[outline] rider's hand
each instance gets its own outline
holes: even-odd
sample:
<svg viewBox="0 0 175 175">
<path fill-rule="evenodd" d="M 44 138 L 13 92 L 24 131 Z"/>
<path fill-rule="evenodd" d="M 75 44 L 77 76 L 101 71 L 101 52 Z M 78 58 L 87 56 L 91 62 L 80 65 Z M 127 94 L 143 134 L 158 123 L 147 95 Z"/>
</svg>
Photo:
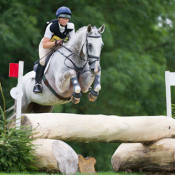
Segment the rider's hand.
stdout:
<svg viewBox="0 0 175 175">
<path fill-rule="evenodd" d="M 55 43 L 55 45 L 57 45 L 61 46 L 63 44 L 63 40 L 56 40 Z"/>
</svg>

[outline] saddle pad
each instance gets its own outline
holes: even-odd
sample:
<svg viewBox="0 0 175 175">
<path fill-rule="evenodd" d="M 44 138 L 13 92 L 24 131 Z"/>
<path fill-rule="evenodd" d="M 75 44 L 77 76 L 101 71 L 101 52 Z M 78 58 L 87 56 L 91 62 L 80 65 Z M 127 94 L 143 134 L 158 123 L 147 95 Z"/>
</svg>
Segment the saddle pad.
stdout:
<svg viewBox="0 0 175 175">
<path fill-rule="evenodd" d="M 54 53 L 53 52 L 48 62 L 44 71 L 44 75 L 46 73 L 49 67 L 51 61 Z"/>
<path fill-rule="evenodd" d="M 35 71 L 32 71 L 30 77 L 31 79 L 35 79 L 36 73 Z"/>
</svg>

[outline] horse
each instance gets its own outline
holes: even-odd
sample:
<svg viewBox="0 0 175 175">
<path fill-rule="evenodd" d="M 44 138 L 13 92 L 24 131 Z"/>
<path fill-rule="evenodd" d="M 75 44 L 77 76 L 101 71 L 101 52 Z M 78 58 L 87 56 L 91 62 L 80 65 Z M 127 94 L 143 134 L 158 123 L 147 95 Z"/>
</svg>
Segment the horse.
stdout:
<svg viewBox="0 0 175 175">
<path fill-rule="evenodd" d="M 35 94 L 33 91 L 33 87 L 35 83 L 35 71 L 32 71 L 24 75 L 22 85 L 23 92 L 21 112 L 24 113 L 43 113 L 52 112 L 54 106 L 60 104 L 64 104 L 72 101 L 72 102 L 76 104 L 80 102 L 81 92 L 85 93 L 89 92 L 88 99 L 93 102 L 97 99 L 101 86 L 100 81 L 101 77 L 100 58 L 101 51 L 103 46 L 102 35 L 105 29 L 104 23 L 100 28 L 92 27 L 89 23 L 89 25 L 81 28 L 76 32 L 74 36 L 69 42 L 53 52 L 47 65 L 44 72 L 42 86 L 43 84 L 43 90 L 42 94 Z M 90 91 L 89 89 L 94 82 L 93 88 Z"/>
</svg>

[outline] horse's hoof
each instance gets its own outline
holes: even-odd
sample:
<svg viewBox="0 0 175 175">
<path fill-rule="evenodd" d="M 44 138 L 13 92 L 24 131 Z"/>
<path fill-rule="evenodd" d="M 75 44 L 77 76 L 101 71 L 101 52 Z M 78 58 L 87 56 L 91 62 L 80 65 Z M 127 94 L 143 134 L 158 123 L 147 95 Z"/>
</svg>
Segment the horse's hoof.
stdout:
<svg viewBox="0 0 175 175">
<path fill-rule="evenodd" d="M 94 96 L 90 93 L 92 92 L 89 92 L 88 97 L 89 101 L 94 102 L 96 101 L 97 97 L 98 96 Z"/>
<path fill-rule="evenodd" d="M 77 104 L 80 102 L 80 98 L 76 98 L 72 96 L 71 99 L 72 103 Z"/>
</svg>

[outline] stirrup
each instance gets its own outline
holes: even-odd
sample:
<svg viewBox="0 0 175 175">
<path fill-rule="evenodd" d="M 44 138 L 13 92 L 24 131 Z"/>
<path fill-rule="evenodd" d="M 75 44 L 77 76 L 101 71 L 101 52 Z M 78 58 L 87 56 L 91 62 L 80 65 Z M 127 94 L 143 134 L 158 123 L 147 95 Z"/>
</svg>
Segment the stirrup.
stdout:
<svg viewBox="0 0 175 175">
<path fill-rule="evenodd" d="M 40 93 L 42 93 L 43 89 L 42 85 L 38 83 L 36 83 L 33 89 L 33 91 L 35 94 Z"/>
</svg>

